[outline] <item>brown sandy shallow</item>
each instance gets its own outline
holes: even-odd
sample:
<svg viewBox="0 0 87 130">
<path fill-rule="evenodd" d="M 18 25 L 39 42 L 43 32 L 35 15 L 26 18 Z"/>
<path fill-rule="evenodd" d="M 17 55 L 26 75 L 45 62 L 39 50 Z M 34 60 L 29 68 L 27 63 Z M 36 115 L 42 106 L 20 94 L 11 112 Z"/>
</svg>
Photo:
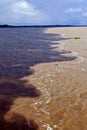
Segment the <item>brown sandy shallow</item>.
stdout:
<svg viewBox="0 0 87 130">
<path fill-rule="evenodd" d="M 45 35 L 46 34 L 50 33 L 50 34 L 61 34 L 64 39 L 60 41 L 61 40 L 52 41 L 51 47 L 53 48 L 53 51 L 57 51 L 61 53 L 62 57 L 62 58 L 66 56 L 77 57 L 73 60 L 62 60 L 62 62 L 57 61 L 53 62 L 45 63 L 39 63 L 33 66 L 31 66 L 31 70 L 35 70 L 33 71 L 35 72 L 28 76 L 28 75 L 20 78 L 20 81 L 25 81 L 26 81 L 25 85 L 26 87 L 29 85 L 36 86 L 36 89 L 31 87 L 26 91 L 30 91 L 29 95 L 31 96 L 27 97 L 27 93 L 23 94 L 25 93 L 18 94 L 21 92 L 20 91 L 17 87 L 19 81 L 16 80 L 15 82 L 11 76 L 10 79 L 1 77 L 1 86 L 4 87 L 6 82 L 6 85 L 8 80 L 10 85 L 14 87 L 14 89 L 16 88 L 16 92 L 14 92 L 14 95 L 6 95 L 7 92 L 3 92 L 5 93 L 0 95 L 0 100 L 1 120 L 3 119 L 7 124 L 7 127 L 10 121 L 12 126 L 13 124 L 13 117 L 15 117 L 15 122 L 25 122 L 26 125 L 27 120 L 30 125 L 30 126 L 29 130 L 83 130 L 87 130 L 87 28 L 85 27 L 73 28 L 69 27 L 71 28 L 49 28 L 44 30 Z M 80 37 L 80 39 L 74 39 L 74 37 Z M 27 130 L 28 128 L 27 127 L 23 130 Z M 67 53 L 63 53 L 63 51 L 66 51 Z M 20 127 L 20 130 L 22 130 L 22 128 Z M 23 87 L 23 84 L 20 86 Z M 56 35 L 56 39 L 57 39 L 57 35 Z M 53 57 L 51 58 L 55 58 L 57 57 Z M 21 118 L 19 118 L 20 116 L 21 114 Z M 32 97 L 35 96 L 35 98 Z M 23 121 L 22 119 L 23 116 Z"/>
</svg>

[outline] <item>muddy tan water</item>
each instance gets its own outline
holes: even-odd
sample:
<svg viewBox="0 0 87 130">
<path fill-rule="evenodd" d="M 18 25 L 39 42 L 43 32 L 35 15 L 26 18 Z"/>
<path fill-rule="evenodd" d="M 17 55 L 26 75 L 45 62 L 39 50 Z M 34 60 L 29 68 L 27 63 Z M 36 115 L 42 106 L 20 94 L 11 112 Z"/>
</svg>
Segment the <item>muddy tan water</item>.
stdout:
<svg viewBox="0 0 87 130">
<path fill-rule="evenodd" d="M 8 130 L 15 130 L 19 127 L 12 127 L 18 125 L 20 128 L 20 130 L 62 130 L 87 130 L 87 28 L 80 27 L 78 28 L 30 28 L 0 29 L 0 77 L 0 126 L 1 130 L 8 128 Z M 22 127 L 23 122 L 25 122 L 26 128 L 24 126 Z M 80 39 L 75 39 L 75 37 L 80 37 Z"/>
</svg>

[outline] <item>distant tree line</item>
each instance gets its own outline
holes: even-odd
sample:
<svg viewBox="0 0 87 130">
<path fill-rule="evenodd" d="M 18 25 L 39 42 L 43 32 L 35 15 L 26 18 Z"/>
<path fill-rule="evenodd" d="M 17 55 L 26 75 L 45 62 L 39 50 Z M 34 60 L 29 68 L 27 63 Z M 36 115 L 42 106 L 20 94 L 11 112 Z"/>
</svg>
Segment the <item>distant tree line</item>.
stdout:
<svg viewBox="0 0 87 130">
<path fill-rule="evenodd" d="M 18 25 L 18 26 L 13 25 L 3 24 L 4 25 L 0 25 L 0 28 L 4 28 L 15 27 L 80 27 L 78 24 L 78 26 L 76 25 L 20 25 L 22 26 Z M 85 26 L 87 26 L 87 25 L 84 25 L 81 27 Z"/>
<path fill-rule="evenodd" d="M 0 28 L 12 27 L 14 27 L 12 25 L 2 24 L 4 25 L 0 25 Z"/>
</svg>

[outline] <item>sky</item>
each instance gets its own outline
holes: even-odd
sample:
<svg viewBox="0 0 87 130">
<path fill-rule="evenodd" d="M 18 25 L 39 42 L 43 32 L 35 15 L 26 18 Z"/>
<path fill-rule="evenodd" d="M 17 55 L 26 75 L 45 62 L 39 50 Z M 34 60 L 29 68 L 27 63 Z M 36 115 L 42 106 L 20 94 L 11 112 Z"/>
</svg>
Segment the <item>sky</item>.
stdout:
<svg viewBox="0 0 87 130">
<path fill-rule="evenodd" d="M 53 25 L 60 24 L 64 25 L 68 24 L 73 25 L 87 25 L 87 0 L 1 0 L 0 3 L 0 24 L 4 24 L 21 25 Z"/>
</svg>

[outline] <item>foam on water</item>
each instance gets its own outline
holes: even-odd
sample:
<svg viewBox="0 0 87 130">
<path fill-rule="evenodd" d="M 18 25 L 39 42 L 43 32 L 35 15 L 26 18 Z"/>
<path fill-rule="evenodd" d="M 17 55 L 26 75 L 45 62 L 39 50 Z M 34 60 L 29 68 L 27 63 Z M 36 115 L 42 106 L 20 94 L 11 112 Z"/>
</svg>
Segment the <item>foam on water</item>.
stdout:
<svg viewBox="0 0 87 130">
<path fill-rule="evenodd" d="M 46 128 L 46 130 L 53 130 L 53 128 L 49 125 L 51 124 L 47 124 L 42 126 Z"/>
<path fill-rule="evenodd" d="M 86 62 L 86 59 L 78 54 L 77 52 L 72 51 L 73 56 L 76 56 L 77 58 L 77 59 L 76 63 L 72 63 L 74 64 L 78 64 L 81 63 Z"/>
</svg>

